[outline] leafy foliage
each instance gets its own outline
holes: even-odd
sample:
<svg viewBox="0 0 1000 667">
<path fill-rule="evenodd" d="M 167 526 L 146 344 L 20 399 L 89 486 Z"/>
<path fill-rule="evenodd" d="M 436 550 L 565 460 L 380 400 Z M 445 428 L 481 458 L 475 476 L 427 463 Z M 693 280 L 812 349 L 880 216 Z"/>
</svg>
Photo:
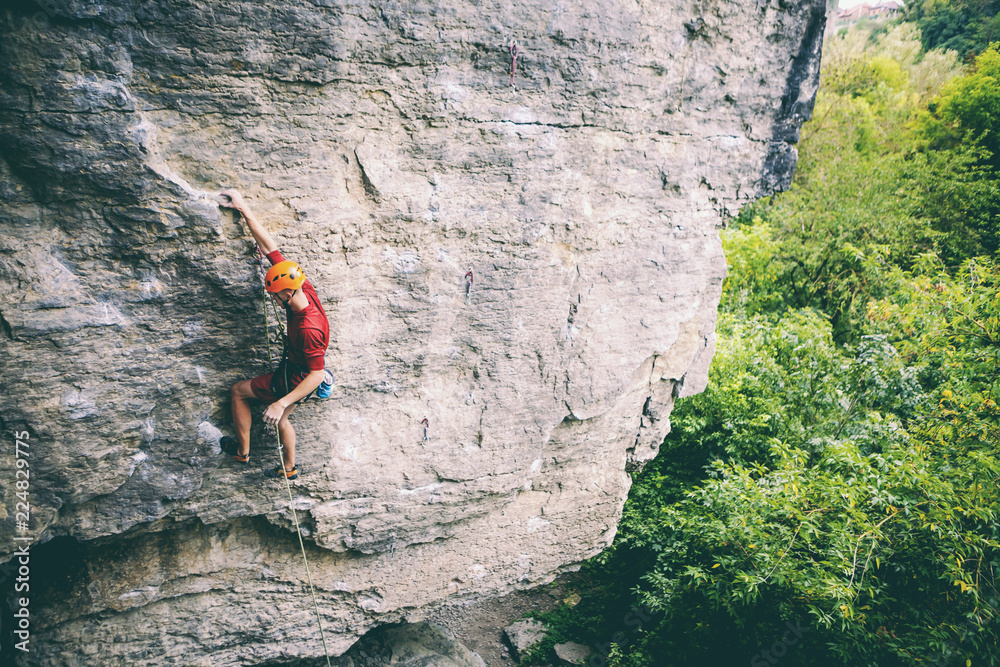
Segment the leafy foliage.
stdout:
<svg viewBox="0 0 1000 667">
<path fill-rule="evenodd" d="M 656 563 L 638 586 L 641 600 L 663 614 L 663 623 L 632 651 L 652 665 L 710 655 L 714 664 L 743 661 L 774 643 L 783 618 L 810 629 L 786 664 L 909 664 L 946 653 L 978 658 L 996 654 L 997 633 L 988 631 L 1000 598 L 994 573 L 1000 566 L 997 430 L 999 415 L 985 397 L 984 381 L 996 377 L 996 358 L 989 357 L 967 394 L 977 409 L 959 408 L 956 389 L 926 389 L 917 381 L 923 370 L 907 365 L 883 333 L 867 337 L 849 354 L 834 347 L 829 334 L 810 337 L 811 347 L 792 346 L 798 362 L 787 363 L 788 344 L 804 326 L 823 328 L 824 320 L 813 313 L 790 313 L 773 325 L 756 319 L 732 330 L 738 349 L 720 349 L 719 383 L 677 407 L 674 439 L 683 443 L 715 442 L 721 425 L 716 417 L 734 405 L 735 441 L 769 445 L 767 455 L 751 462 L 738 451 L 714 459 L 708 479 L 677 502 L 656 507 L 642 501 L 663 480 L 656 461 L 635 482 L 644 493 L 632 494 L 610 562 L 643 550 L 656 553 Z M 931 348 L 956 335 L 946 327 L 922 341 Z M 887 303 L 890 319 L 928 316 Z M 743 413 L 741 406 L 770 403 L 775 412 Z M 746 384 L 739 378 L 756 377 L 762 367 L 773 373 L 769 380 Z M 969 382 L 966 364 L 948 365 L 934 359 Z M 958 376 L 948 375 L 948 386 L 957 387 Z M 925 310 L 926 302 L 911 301 L 917 311 Z M 760 333 L 748 335 L 746 326 L 759 327 Z"/>
<path fill-rule="evenodd" d="M 940 93 L 919 116 L 916 126 L 917 132 L 930 150 L 957 153 L 956 146 L 969 145 L 964 166 L 968 191 L 951 192 L 946 188 L 937 190 L 942 202 L 937 206 L 955 211 L 947 224 L 961 231 L 986 252 L 995 252 L 1000 246 L 1000 207 L 997 203 L 994 176 L 1000 166 L 1000 50 L 1000 44 L 994 44 L 975 60 L 975 70 L 966 76 L 958 77 L 943 87 Z"/>
<path fill-rule="evenodd" d="M 718 347 L 705 393 L 679 401 L 671 417 L 673 429 L 658 457 L 636 476 L 613 547 L 586 565 L 589 593 L 578 606 L 549 617 L 559 637 L 605 646 L 599 657 L 612 667 L 645 667 L 686 664 L 817 665 L 1000 665 L 1000 371 L 1000 264 L 996 260 L 999 201 L 992 143 L 1000 100 L 1000 52 L 987 50 L 968 74 L 958 75 L 953 57 L 920 49 L 920 33 L 904 23 L 877 35 L 847 32 L 830 42 L 814 118 L 802 131 L 800 168 L 789 192 L 749 207 L 722 237 L 730 271 L 723 288 Z M 650 612 L 637 632 L 615 633 L 616 618 L 638 604 Z M 996 3 L 966 1 L 951 8 L 971 12 L 964 25 L 984 26 L 982 11 Z M 922 0 L 910 14 L 936 20 L 949 16 L 943 3 Z"/>
<path fill-rule="evenodd" d="M 893 271 L 898 287 L 890 297 L 870 304 L 869 315 L 874 324 L 898 340 L 896 344 L 906 358 L 920 361 L 924 383 L 937 387 L 937 407 L 922 424 L 922 436 L 928 441 L 949 449 L 944 455 L 949 456 L 956 452 L 981 452 L 994 455 L 1000 440 L 1000 411 L 996 403 L 1000 395 L 1000 265 L 991 258 L 969 259 L 952 273 L 932 256 L 923 258 L 913 272 Z"/>
<path fill-rule="evenodd" d="M 885 266 L 906 266 L 922 252 L 937 252 L 949 261 L 997 250 L 1000 223 L 1000 184 L 972 130 L 958 135 L 954 97 L 971 88 L 983 88 L 967 81 L 985 77 L 990 68 L 944 85 L 937 121 L 926 110 L 927 99 L 910 82 L 919 74 L 924 91 L 939 77 L 918 68 L 919 43 L 911 28 L 897 26 L 864 52 L 851 52 L 852 36 L 834 38 L 830 44 L 814 119 L 803 128 L 799 167 L 790 191 L 745 209 L 738 222 L 769 257 L 768 274 L 734 271 L 749 299 L 727 301 L 725 308 L 746 308 L 751 312 L 774 312 L 783 308 L 813 308 L 829 314 L 837 342 L 855 342 L 868 300 L 883 298 L 887 293 Z M 952 136 L 950 141 L 930 141 L 931 134 Z M 955 70 L 943 60 L 942 75 Z"/>
<path fill-rule="evenodd" d="M 1000 3 L 996 0 L 911 0 L 907 4 L 907 19 L 918 27 L 922 35 L 923 46 L 927 50 L 939 48 L 957 52 L 964 57 L 970 57 L 984 50 L 988 44 L 1000 38 Z"/>
</svg>

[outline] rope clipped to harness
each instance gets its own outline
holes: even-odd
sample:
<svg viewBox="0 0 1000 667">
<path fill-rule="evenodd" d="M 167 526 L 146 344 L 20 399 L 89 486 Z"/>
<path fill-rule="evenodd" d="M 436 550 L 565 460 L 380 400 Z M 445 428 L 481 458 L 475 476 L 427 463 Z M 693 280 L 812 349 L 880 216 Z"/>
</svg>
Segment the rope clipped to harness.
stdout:
<svg viewBox="0 0 1000 667">
<path fill-rule="evenodd" d="M 286 475 L 282 475 L 285 480 L 289 503 L 306 571 L 308 583 L 326 659 L 327 667 L 331 667 L 330 655 L 325 637 L 316 595 L 312 579 L 303 539 L 295 508 L 289 479 Z M 268 358 L 269 362 L 273 365 L 273 358 L 269 330 L 267 311 L 267 305 L 270 301 L 284 346 L 283 355 L 283 362 L 287 356 L 287 335 L 276 306 L 267 296 L 266 290 L 263 286 L 264 275 L 263 266 L 263 255 L 259 247 L 257 249 L 259 261 L 258 265 L 261 270 L 262 294 L 264 301 L 265 337 L 267 342 Z M 284 471 L 284 461 L 282 455 L 283 448 L 279 431 L 275 426 L 278 459 L 280 468 Z"/>
</svg>

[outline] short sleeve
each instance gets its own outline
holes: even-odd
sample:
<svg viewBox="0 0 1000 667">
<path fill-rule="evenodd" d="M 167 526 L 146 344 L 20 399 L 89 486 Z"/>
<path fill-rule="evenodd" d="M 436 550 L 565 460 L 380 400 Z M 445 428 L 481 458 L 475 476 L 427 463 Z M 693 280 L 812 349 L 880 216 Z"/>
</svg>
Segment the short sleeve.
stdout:
<svg viewBox="0 0 1000 667">
<path fill-rule="evenodd" d="M 272 266 L 276 264 L 286 260 L 283 256 L 280 251 L 276 249 L 266 255 L 267 259 L 271 262 Z"/>
</svg>

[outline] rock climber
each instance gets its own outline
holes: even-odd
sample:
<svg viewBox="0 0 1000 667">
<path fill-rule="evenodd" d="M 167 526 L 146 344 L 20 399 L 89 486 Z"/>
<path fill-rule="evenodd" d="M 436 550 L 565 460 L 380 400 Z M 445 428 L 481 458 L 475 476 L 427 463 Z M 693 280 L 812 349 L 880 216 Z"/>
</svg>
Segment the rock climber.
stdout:
<svg viewBox="0 0 1000 667">
<path fill-rule="evenodd" d="M 317 293 L 296 263 L 285 259 L 271 236 L 260 224 L 238 191 L 232 188 L 221 191 L 221 206 L 235 210 L 243 216 L 257 244 L 272 265 L 265 276 L 265 287 L 271 298 L 284 307 L 287 315 L 287 340 L 282 362 L 273 373 L 239 381 L 231 387 L 231 405 L 236 437 L 222 436 L 219 444 L 225 452 L 241 463 L 249 463 L 249 439 L 251 423 L 250 400 L 255 399 L 268 404 L 263 416 L 264 423 L 277 426 L 282 446 L 282 464 L 265 472 L 266 477 L 296 479 L 300 473 L 295 461 L 296 434 L 288 418 L 296 405 L 310 396 L 324 381 L 324 357 L 329 341 L 329 323 Z"/>
</svg>

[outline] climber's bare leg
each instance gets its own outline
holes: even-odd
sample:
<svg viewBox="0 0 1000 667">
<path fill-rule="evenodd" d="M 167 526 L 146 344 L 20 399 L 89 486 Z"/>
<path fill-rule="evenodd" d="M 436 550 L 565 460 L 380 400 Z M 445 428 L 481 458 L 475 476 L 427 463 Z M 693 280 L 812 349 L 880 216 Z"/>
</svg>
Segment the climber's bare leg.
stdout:
<svg viewBox="0 0 1000 667">
<path fill-rule="evenodd" d="M 251 412 L 249 400 L 255 399 L 251 386 L 251 380 L 242 380 L 233 385 L 231 389 L 231 406 L 233 421 L 238 443 L 238 454 L 245 457 L 249 452 L 249 440 L 251 424 Z"/>
<path fill-rule="evenodd" d="M 288 418 L 295 407 L 294 404 L 285 409 L 278 423 L 278 431 L 282 446 L 282 455 L 284 467 L 286 471 L 290 471 L 295 465 L 295 452 L 296 436 L 295 431 Z"/>
</svg>

